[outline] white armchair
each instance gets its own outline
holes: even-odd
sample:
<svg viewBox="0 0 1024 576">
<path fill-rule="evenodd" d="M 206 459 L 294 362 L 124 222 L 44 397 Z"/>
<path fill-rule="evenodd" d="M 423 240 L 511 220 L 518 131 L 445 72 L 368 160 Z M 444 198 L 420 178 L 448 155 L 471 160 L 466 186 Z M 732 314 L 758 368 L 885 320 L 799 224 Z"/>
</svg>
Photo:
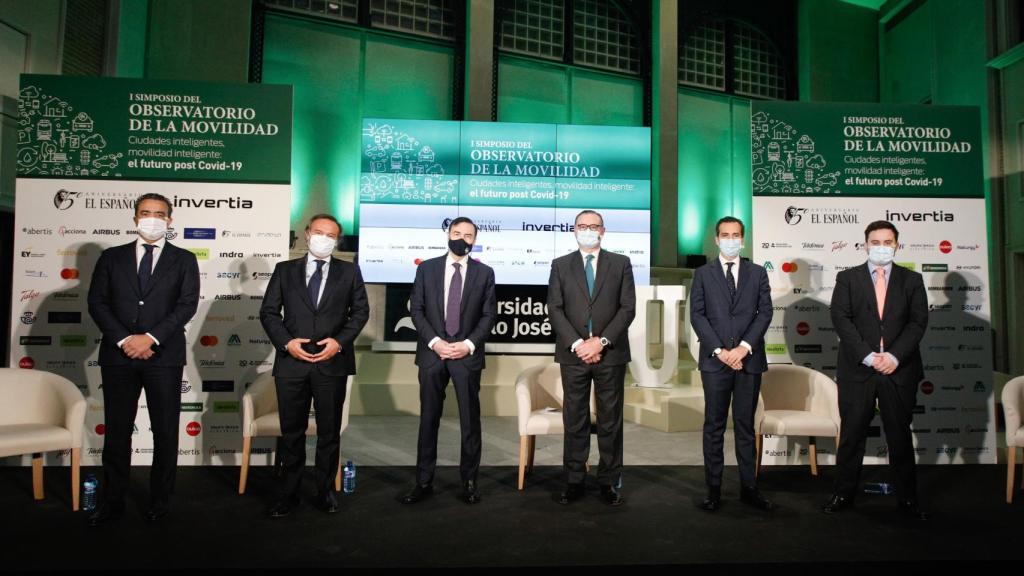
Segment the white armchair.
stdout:
<svg viewBox="0 0 1024 576">
<path fill-rule="evenodd" d="M 520 436 L 520 449 L 518 489 L 523 491 L 525 484 L 525 475 L 528 469 L 533 468 L 536 435 L 564 435 L 564 426 L 562 416 L 563 392 L 559 364 L 552 364 L 529 367 L 518 376 L 515 389 L 517 400 L 518 425 Z M 590 401 L 591 424 L 596 423 L 596 397 L 592 387 Z"/>
<path fill-rule="evenodd" d="M 244 495 L 246 488 L 253 437 L 277 437 L 281 435 L 280 419 L 278 409 L 276 390 L 273 376 L 269 372 L 260 375 L 248 388 L 242 397 L 242 425 L 243 443 L 242 458 L 238 492 Z M 346 399 L 342 409 L 342 419 L 340 433 L 344 432 L 348 425 L 353 377 L 349 375 L 346 385 Z M 315 420 L 311 415 L 306 432 L 306 436 L 315 436 L 317 432 Z M 342 460 L 339 456 L 339 465 L 335 480 L 335 490 L 341 490 Z"/>
<path fill-rule="evenodd" d="M 1024 447 L 1024 426 L 1022 426 L 1022 409 L 1024 409 L 1024 376 L 1019 376 L 1008 381 L 1003 389 L 1001 396 L 1005 420 L 1007 452 L 1007 470 L 1006 503 L 1012 503 L 1014 492 L 1014 479 L 1017 447 Z M 1022 472 L 1022 483 L 1020 487 L 1024 488 L 1024 472 Z"/>
<path fill-rule="evenodd" d="M 802 366 L 779 364 L 772 364 L 762 378 L 761 393 L 755 418 L 755 427 L 757 451 L 757 467 L 759 471 L 762 458 L 762 443 L 764 435 L 783 436 L 809 436 L 809 456 L 812 475 L 817 475 L 816 437 L 834 437 L 838 448 L 841 423 L 838 405 L 838 392 L 836 383 L 823 373 Z"/>
<path fill-rule="evenodd" d="M 32 454 L 33 497 L 37 500 L 44 499 L 43 478 L 43 452 L 71 450 L 71 478 L 72 510 L 79 510 L 79 483 L 80 457 L 87 401 L 73 383 L 61 376 L 44 371 L 0 368 L 0 457 Z"/>
</svg>

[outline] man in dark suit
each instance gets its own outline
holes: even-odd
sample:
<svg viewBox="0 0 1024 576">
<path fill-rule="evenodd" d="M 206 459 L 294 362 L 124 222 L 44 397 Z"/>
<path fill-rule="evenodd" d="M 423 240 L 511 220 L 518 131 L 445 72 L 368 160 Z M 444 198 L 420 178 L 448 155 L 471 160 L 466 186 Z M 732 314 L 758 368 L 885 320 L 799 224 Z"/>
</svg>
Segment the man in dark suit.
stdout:
<svg viewBox="0 0 1024 576">
<path fill-rule="evenodd" d="M 567 484 L 558 501 L 565 506 L 585 494 L 586 463 L 589 456 L 591 426 L 589 401 L 592 382 L 597 403 L 597 431 L 600 456 L 597 476 L 602 501 L 614 507 L 625 501 L 616 486 L 621 473 L 623 453 L 623 413 L 625 372 L 630 358 L 628 328 L 635 316 L 635 288 L 630 258 L 600 248 L 605 229 L 602 216 L 593 210 L 584 210 L 577 215 L 574 226 L 579 249 L 553 260 L 548 293 L 549 318 L 556 335 L 555 361 L 560 364 L 563 389 L 563 420 L 565 429 L 563 458 Z"/>
<path fill-rule="evenodd" d="M 765 268 L 739 257 L 745 234 L 744 223 L 733 217 L 724 217 L 717 222 L 715 239 L 720 255 L 695 271 L 690 298 L 691 324 L 700 341 L 698 362 L 705 398 L 705 420 L 703 428 L 703 448 L 707 495 L 700 506 L 711 513 L 721 506 L 721 487 L 724 464 L 724 436 L 729 408 L 732 402 L 736 454 L 740 475 L 740 497 L 742 502 L 759 509 L 770 510 L 774 505 L 756 488 L 756 450 L 754 420 L 763 372 L 767 371 L 764 337 L 773 316 L 769 282 Z"/>
<path fill-rule="evenodd" d="M 415 362 L 419 369 L 421 411 L 417 451 L 417 484 L 401 499 L 404 504 L 414 504 L 432 494 L 437 452 L 437 436 L 448 381 L 453 381 L 459 407 L 461 442 L 460 474 L 463 485 L 463 500 L 472 505 L 480 502 L 477 480 L 481 455 L 481 434 L 479 397 L 481 373 L 485 366 L 484 345 L 490 335 L 497 313 L 494 272 L 492 268 L 469 257 L 476 239 L 477 227 L 470 218 L 460 217 L 451 221 L 448 230 L 448 254 L 424 261 L 417 268 L 411 296 L 411 314 L 418 336 Z"/>
<path fill-rule="evenodd" d="M 857 492 L 868 430 L 877 401 L 884 430 L 900 510 L 909 516 L 923 520 L 929 517 L 920 508 L 917 500 L 915 462 L 911 425 L 917 389 L 924 376 L 919 344 L 927 329 L 928 315 L 927 297 L 921 274 L 892 264 L 898 246 L 899 232 L 892 223 L 876 220 L 865 229 L 866 264 L 839 272 L 831 302 L 831 316 L 839 342 L 837 379 L 842 426 L 837 454 L 837 478 L 833 494 L 823 508 L 824 513 L 835 513 L 852 506 Z"/>
<path fill-rule="evenodd" d="M 278 456 L 281 468 L 277 500 L 267 513 L 274 518 L 286 516 L 299 502 L 300 485 L 305 463 L 305 438 L 311 401 L 315 409 L 317 432 L 315 466 L 316 506 L 329 514 L 339 511 L 333 483 L 337 472 L 340 455 L 340 426 L 348 376 L 355 374 L 354 341 L 368 320 L 370 307 L 358 265 L 331 257 L 343 230 L 339 222 L 330 214 L 316 214 L 305 228 L 309 252 L 301 258 L 278 263 L 269 282 L 260 311 L 261 322 L 277 352 L 273 370 L 281 425 L 281 435 L 278 442 Z"/>
<path fill-rule="evenodd" d="M 106 486 L 101 504 L 89 517 L 89 525 L 98 525 L 122 515 L 131 462 L 131 438 L 141 390 L 145 390 L 154 441 L 153 464 L 150 477 L 151 502 L 146 517 L 152 522 L 168 514 L 170 497 L 174 487 L 178 449 L 181 380 L 186 359 L 185 326 L 196 312 L 200 291 L 198 265 L 195 255 L 165 241 L 173 206 L 163 195 L 149 193 L 138 197 L 135 207 L 135 221 L 139 237 L 137 241 L 104 250 L 96 264 L 88 295 L 89 312 L 102 333 L 99 360 L 103 385 L 105 432 L 102 456 Z"/>
</svg>

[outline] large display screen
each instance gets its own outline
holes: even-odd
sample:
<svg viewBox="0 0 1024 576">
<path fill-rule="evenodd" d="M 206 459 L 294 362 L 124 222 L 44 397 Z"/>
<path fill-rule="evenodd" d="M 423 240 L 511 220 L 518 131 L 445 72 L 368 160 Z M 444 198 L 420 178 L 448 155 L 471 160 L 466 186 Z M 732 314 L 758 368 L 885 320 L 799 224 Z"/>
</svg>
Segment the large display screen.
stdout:
<svg viewBox="0 0 1024 576">
<path fill-rule="evenodd" d="M 637 284 L 649 284 L 650 250 L 650 128 L 629 127 L 377 119 L 363 120 L 359 220 L 359 262 L 366 282 L 407 283 L 414 280 L 416 266 L 423 260 L 446 253 L 446 226 L 459 215 L 471 218 L 480 227 L 473 257 L 495 268 L 498 284 L 547 284 L 553 258 L 577 249 L 574 237 L 574 218 L 583 208 L 600 211 L 607 230 L 602 245 L 605 249 L 631 257 Z"/>
</svg>

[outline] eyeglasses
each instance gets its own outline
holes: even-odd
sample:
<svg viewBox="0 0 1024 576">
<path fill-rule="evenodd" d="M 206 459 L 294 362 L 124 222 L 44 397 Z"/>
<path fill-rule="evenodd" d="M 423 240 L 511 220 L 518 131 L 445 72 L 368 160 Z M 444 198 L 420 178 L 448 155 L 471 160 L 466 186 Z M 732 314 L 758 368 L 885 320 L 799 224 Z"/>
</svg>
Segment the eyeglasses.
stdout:
<svg viewBox="0 0 1024 576">
<path fill-rule="evenodd" d="M 587 231 L 587 230 L 592 231 L 599 231 L 604 226 L 600 224 L 587 225 L 585 224 L 576 224 L 575 227 L 576 230 Z"/>
</svg>

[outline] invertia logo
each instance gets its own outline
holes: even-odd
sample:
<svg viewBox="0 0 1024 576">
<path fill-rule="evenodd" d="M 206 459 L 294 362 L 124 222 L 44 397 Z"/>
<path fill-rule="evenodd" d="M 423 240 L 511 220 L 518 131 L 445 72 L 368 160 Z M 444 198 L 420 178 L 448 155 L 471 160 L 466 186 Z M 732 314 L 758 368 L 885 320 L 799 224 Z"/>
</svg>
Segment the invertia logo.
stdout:
<svg viewBox="0 0 1024 576">
<path fill-rule="evenodd" d="M 105 424 L 101 423 L 96 425 L 95 430 L 96 434 L 101 436 L 105 434 Z"/>
<path fill-rule="evenodd" d="M 219 340 L 216 336 L 210 335 L 205 335 L 200 337 L 200 344 L 204 347 L 210 347 L 218 345 Z"/>
<path fill-rule="evenodd" d="M 185 430 L 188 435 L 194 437 L 199 435 L 202 431 L 202 427 L 200 423 L 195 421 L 187 423 Z"/>
<path fill-rule="evenodd" d="M 19 362 L 19 368 L 24 369 L 35 369 L 35 362 L 33 358 L 25 356 L 21 358 Z"/>
<path fill-rule="evenodd" d="M 940 252 L 944 254 L 948 254 L 952 251 L 953 247 L 950 241 L 946 240 L 940 241 L 939 248 Z"/>
<path fill-rule="evenodd" d="M 79 270 L 75 268 L 63 268 L 60 274 L 61 278 L 67 280 L 74 279 L 78 279 L 80 275 Z"/>
<path fill-rule="evenodd" d="M 795 273 L 798 269 L 798 265 L 794 262 L 784 262 L 782 265 L 782 271 L 786 273 Z"/>
<path fill-rule="evenodd" d="M 807 335 L 810 331 L 810 325 L 806 322 L 801 322 L 797 324 L 796 329 L 797 333 L 802 336 Z"/>
<path fill-rule="evenodd" d="M 921 382 L 920 388 L 923 394 L 929 395 L 934 392 L 934 384 L 930 381 L 926 380 Z"/>
</svg>

